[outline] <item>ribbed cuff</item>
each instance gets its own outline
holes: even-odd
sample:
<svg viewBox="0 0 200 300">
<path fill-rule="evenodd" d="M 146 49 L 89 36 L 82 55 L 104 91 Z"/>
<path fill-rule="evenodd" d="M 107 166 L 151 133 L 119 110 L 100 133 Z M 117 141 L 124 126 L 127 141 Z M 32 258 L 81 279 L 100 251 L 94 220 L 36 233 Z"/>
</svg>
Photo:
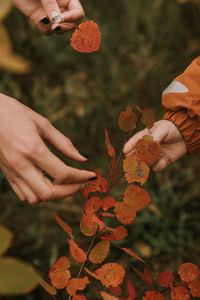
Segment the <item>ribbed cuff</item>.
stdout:
<svg viewBox="0 0 200 300">
<path fill-rule="evenodd" d="M 188 148 L 188 154 L 193 154 L 199 151 L 200 151 L 200 122 L 198 117 L 193 118 L 189 118 L 185 111 L 171 112 L 173 111 L 166 111 L 163 117 L 163 119 L 168 120 L 174 123 L 178 128 L 183 136 Z"/>
</svg>

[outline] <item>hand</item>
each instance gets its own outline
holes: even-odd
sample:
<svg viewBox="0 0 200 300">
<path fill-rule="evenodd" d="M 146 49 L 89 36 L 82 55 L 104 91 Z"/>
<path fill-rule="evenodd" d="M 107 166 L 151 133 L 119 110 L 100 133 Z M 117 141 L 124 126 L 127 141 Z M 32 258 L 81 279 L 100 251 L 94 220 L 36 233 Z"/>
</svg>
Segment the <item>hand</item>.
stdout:
<svg viewBox="0 0 200 300">
<path fill-rule="evenodd" d="M 30 18 L 37 26 L 41 32 L 47 35 L 51 35 L 53 33 L 61 33 L 74 28 L 75 26 L 75 22 L 84 17 L 84 11 L 79 1 L 80 0 L 20 0 L 14 0 L 15 5 L 21 10 L 21 12 Z"/>
<path fill-rule="evenodd" d="M 18 197 L 23 201 L 27 200 L 30 204 L 34 204 L 40 201 L 45 201 L 62 198 L 71 195 L 80 190 L 84 182 L 97 176 L 95 173 L 90 171 L 80 170 L 68 166 L 52 153 L 48 148 L 44 141 L 48 142 L 69 158 L 81 162 L 87 161 L 73 145 L 71 141 L 51 125 L 48 120 L 17 101 L 4 95 L 0 94 L 0 113 L 1 117 L 0 136 L 0 168 L 6 177 Z M 44 176 L 44 172 L 50 176 L 51 180 Z"/>
<path fill-rule="evenodd" d="M 154 124 L 153 128 L 149 130 L 147 128 L 141 131 L 136 134 L 131 138 L 129 140 L 125 145 L 124 150 L 124 155 L 128 155 L 135 151 L 134 150 L 137 143 L 144 135 L 151 135 L 155 141 L 160 142 L 161 148 L 163 155 L 153 167 L 153 171 L 157 172 L 161 171 L 170 164 L 178 160 L 182 157 L 187 154 L 188 150 L 185 142 L 181 134 L 178 129 L 171 121 L 165 120 L 160 120 Z"/>
</svg>

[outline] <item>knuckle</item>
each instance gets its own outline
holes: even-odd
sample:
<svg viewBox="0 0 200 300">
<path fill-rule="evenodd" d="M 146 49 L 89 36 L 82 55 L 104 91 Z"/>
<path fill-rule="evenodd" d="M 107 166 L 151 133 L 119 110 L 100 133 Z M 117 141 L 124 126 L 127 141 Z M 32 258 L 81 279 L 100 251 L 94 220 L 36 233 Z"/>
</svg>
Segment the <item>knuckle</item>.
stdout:
<svg viewBox="0 0 200 300">
<path fill-rule="evenodd" d="M 79 16 L 79 18 L 84 18 L 85 17 L 85 13 L 83 9 L 80 9 Z"/>
<path fill-rule="evenodd" d="M 40 119 L 41 125 L 43 128 L 50 127 L 51 125 L 50 121 L 45 117 L 41 117 L 41 121 Z"/>
<path fill-rule="evenodd" d="M 41 200 L 45 202 L 45 201 L 49 201 L 54 199 L 55 198 L 55 194 L 53 190 L 54 189 L 51 189 L 47 190 L 42 193 L 41 192 L 40 198 Z"/>
</svg>

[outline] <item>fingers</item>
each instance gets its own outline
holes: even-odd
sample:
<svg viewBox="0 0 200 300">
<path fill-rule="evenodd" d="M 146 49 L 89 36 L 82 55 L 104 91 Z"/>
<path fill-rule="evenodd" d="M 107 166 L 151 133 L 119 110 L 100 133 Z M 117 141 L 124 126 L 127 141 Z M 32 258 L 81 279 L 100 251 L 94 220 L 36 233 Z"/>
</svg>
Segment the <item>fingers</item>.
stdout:
<svg viewBox="0 0 200 300">
<path fill-rule="evenodd" d="M 53 23 L 60 23 L 62 20 L 60 9 L 56 0 L 41 0 L 41 2 L 46 13 L 52 22 Z"/>
<path fill-rule="evenodd" d="M 70 0 L 67 9 L 67 11 L 64 11 L 62 14 L 62 19 L 67 22 L 75 22 L 81 19 L 85 16 L 83 8 L 79 0 Z"/>
<path fill-rule="evenodd" d="M 128 141 L 125 145 L 123 151 L 125 155 L 130 154 L 133 152 L 136 145 L 139 140 L 145 135 L 149 134 L 149 133 L 148 129 L 145 129 L 137 133 L 131 138 Z"/>
<path fill-rule="evenodd" d="M 60 132 L 53 126 L 52 127 L 51 123 L 45 118 L 41 120 L 40 124 L 41 136 L 56 148 L 69 158 L 80 162 L 83 162 L 87 160 L 87 158 L 83 157 L 75 147 L 69 139 Z"/>
<path fill-rule="evenodd" d="M 170 158 L 166 155 L 162 156 L 160 160 L 155 164 L 153 168 L 152 168 L 154 172 L 160 172 L 165 169 L 165 168 L 171 164 L 171 162 Z"/>
</svg>

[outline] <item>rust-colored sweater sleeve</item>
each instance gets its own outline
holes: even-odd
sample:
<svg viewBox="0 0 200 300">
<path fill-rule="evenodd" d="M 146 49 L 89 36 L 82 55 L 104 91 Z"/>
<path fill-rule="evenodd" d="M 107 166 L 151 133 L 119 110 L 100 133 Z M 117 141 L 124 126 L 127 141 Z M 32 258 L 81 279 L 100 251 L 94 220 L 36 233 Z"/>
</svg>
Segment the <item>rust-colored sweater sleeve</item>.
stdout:
<svg viewBox="0 0 200 300">
<path fill-rule="evenodd" d="M 162 105 L 165 111 L 164 117 L 163 118 L 171 121 L 178 127 L 184 138 L 188 147 L 188 153 L 191 154 L 200 151 L 200 56 L 194 60 L 188 68 L 179 76 L 175 79 L 163 93 L 162 98 Z"/>
</svg>

